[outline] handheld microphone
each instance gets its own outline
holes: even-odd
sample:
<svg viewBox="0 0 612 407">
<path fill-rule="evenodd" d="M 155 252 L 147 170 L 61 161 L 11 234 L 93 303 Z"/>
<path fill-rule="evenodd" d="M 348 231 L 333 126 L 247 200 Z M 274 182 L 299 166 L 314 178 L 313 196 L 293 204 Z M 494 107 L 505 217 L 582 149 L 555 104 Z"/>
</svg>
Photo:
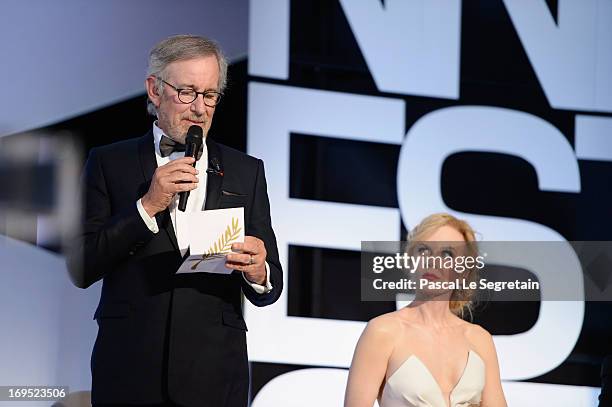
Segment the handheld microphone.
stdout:
<svg viewBox="0 0 612 407">
<path fill-rule="evenodd" d="M 193 162 L 193 166 L 195 169 L 196 161 L 201 157 L 200 151 L 202 147 L 203 141 L 203 131 L 201 127 L 196 125 L 192 125 L 188 130 L 185 143 L 185 157 L 193 157 L 197 160 Z M 179 201 L 178 210 L 185 212 L 190 191 L 184 191 L 179 193 Z"/>
</svg>

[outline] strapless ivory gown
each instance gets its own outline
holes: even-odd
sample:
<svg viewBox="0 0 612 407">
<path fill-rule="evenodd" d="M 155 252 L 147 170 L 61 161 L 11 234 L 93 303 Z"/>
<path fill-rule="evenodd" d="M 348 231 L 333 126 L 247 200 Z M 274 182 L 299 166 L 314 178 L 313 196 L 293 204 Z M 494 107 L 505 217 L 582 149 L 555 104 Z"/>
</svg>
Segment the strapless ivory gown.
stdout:
<svg viewBox="0 0 612 407">
<path fill-rule="evenodd" d="M 458 382 L 453 389 L 450 395 L 450 406 L 447 403 L 438 384 L 426 366 L 417 356 L 413 355 L 406 359 L 402 364 L 389 378 L 384 387 L 380 402 L 380 407 L 458 407 L 479 406 L 485 382 L 485 364 L 477 353 L 470 350 L 464 370 Z"/>
</svg>

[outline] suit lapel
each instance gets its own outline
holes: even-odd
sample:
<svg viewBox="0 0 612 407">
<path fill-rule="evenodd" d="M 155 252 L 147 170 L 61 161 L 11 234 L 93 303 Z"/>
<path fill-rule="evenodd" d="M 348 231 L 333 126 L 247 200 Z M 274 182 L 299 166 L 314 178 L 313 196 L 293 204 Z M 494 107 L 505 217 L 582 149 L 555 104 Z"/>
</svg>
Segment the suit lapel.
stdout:
<svg viewBox="0 0 612 407">
<path fill-rule="evenodd" d="M 140 139 L 138 146 L 139 158 L 145 182 L 141 186 L 140 191 L 140 196 L 144 195 L 147 191 L 150 185 L 154 173 L 157 167 L 157 162 L 155 156 L 153 133 L 151 129 L 147 134 Z M 175 232 L 171 221 L 169 209 L 166 209 L 155 216 L 155 217 L 160 229 L 164 229 L 173 245 L 175 250 L 179 250 L 178 244 Z"/>
<path fill-rule="evenodd" d="M 219 206 L 219 201 L 221 193 L 221 189 L 223 178 L 222 172 L 223 170 L 223 158 L 219 146 L 210 137 L 206 137 L 206 141 L 208 153 L 208 168 L 215 169 L 215 162 L 221 170 L 221 174 L 215 173 L 208 173 L 206 191 L 206 196 L 204 210 L 217 209 Z"/>
</svg>

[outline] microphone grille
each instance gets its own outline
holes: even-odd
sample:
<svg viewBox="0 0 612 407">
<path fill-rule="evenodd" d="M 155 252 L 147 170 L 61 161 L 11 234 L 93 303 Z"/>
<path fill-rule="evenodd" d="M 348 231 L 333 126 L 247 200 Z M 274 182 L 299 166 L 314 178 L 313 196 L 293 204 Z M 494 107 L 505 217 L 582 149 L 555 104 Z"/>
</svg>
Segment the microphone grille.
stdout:
<svg viewBox="0 0 612 407">
<path fill-rule="evenodd" d="M 199 141 L 200 143 L 203 138 L 203 131 L 201 127 L 196 125 L 193 125 L 189 127 L 186 138 L 186 143 L 193 142 L 197 143 Z"/>
</svg>

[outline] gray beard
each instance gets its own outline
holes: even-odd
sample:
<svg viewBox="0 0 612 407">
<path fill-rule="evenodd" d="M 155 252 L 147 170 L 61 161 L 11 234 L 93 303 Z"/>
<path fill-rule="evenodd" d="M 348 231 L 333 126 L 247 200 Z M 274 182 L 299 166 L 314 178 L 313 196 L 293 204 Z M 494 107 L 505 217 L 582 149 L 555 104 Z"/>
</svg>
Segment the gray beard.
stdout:
<svg viewBox="0 0 612 407">
<path fill-rule="evenodd" d="M 176 135 L 173 130 L 169 132 L 164 129 L 160 127 L 160 128 L 166 136 L 170 138 L 176 142 L 183 144 L 185 144 L 186 134 Z M 207 132 L 208 131 L 203 128 L 202 127 L 203 133 L 203 137 L 205 141 L 207 137 Z M 159 121 L 156 121 L 156 124 L 159 128 Z"/>
</svg>

